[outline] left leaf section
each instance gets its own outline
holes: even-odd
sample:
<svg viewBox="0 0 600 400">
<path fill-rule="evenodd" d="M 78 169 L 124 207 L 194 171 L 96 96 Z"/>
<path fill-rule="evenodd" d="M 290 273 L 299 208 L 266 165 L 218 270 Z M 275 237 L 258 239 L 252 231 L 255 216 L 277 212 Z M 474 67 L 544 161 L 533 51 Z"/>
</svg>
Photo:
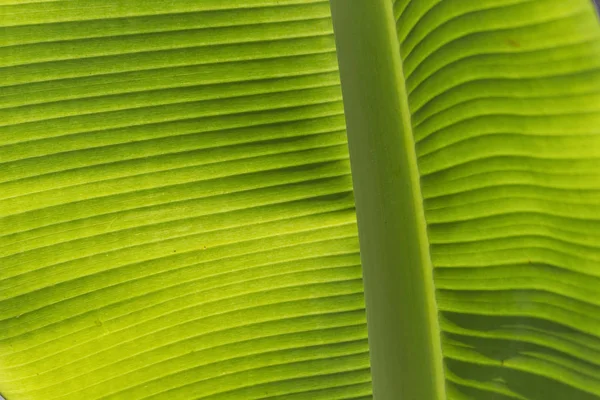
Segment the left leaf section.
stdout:
<svg viewBox="0 0 600 400">
<path fill-rule="evenodd" d="M 372 398 L 360 259 L 340 88 L 328 1 L 314 0 L 206 0 L 101 2 L 59 0 L 30 2 L 2 1 L 0 8 L 0 325 L 0 392 L 7 400 L 152 399 L 349 399 Z"/>
</svg>

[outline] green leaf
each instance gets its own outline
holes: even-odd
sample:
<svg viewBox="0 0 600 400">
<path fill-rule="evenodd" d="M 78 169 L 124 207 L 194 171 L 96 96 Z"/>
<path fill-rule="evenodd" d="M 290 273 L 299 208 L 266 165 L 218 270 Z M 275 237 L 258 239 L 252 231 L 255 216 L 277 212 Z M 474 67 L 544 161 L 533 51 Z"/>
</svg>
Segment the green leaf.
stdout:
<svg viewBox="0 0 600 400">
<path fill-rule="evenodd" d="M 0 55 L 1 230 L 0 253 L 0 392 L 8 399 L 240 399 L 255 398 L 330 399 L 365 398 L 372 394 L 359 252 L 343 112 L 329 6 L 327 1 L 143 1 L 120 2 L 60 1 L 3 5 L 0 9 L 2 28 Z"/>
<path fill-rule="evenodd" d="M 363 264 L 374 394 L 376 399 L 600 399 L 600 69 L 600 27 L 589 0 L 393 1 L 348 2 L 331 0 L 346 115 Z"/>
<path fill-rule="evenodd" d="M 120 3 L 83 0 L 0 0 L 0 392 L 8 400 L 175 399 L 398 400 L 485 399 L 600 399 L 600 25 L 589 0 L 331 0 L 292 0 L 128 0 Z"/>
</svg>

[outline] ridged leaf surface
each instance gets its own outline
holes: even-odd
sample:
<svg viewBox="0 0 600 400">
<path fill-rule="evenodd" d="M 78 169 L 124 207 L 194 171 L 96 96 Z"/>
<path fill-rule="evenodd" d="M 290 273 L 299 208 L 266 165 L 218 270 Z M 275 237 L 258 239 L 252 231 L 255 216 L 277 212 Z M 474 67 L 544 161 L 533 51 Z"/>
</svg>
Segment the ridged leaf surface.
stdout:
<svg viewBox="0 0 600 400">
<path fill-rule="evenodd" d="M 430 243 L 442 335 L 448 399 L 597 399 L 600 395 L 600 25 L 589 0 L 559 0 L 409 1 L 397 0 L 394 7 L 413 134 L 415 142 Z"/>
<path fill-rule="evenodd" d="M 0 215 L 0 391 L 8 400 L 59 399 L 357 399 L 370 397 L 370 374 L 359 254 L 343 112 L 329 7 L 326 1 L 205 0 L 104 2 L 78 0 L 37 2 L 3 1 L 0 7 Z"/>
<path fill-rule="evenodd" d="M 371 379 L 377 400 L 436 400 L 447 399 L 590 400 L 600 398 L 600 26 L 590 0 L 333 0 L 334 21 L 353 20 L 334 36 L 328 0 L 130 0 L 119 2 L 84 0 L 0 0 L 0 392 L 7 400 L 176 399 L 226 399 L 355 400 L 372 398 Z M 364 271 L 369 324 L 367 335 L 362 275 Z"/>
</svg>

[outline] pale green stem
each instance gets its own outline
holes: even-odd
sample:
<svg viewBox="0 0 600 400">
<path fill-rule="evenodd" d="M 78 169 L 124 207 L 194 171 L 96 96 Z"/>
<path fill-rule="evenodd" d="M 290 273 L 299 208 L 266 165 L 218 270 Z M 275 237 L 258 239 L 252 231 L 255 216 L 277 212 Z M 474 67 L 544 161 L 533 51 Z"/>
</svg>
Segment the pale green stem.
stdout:
<svg viewBox="0 0 600 400">
<path fill-rule="evenodd" d="M 413 135 L 391 2 L 387 0 L 331 0 L 331 4 L 341 78 L 356 202 L 364 280 L 374 396 L 376 400 L 445 400 L 443 365 L 431 262 Z"/>
</svg>

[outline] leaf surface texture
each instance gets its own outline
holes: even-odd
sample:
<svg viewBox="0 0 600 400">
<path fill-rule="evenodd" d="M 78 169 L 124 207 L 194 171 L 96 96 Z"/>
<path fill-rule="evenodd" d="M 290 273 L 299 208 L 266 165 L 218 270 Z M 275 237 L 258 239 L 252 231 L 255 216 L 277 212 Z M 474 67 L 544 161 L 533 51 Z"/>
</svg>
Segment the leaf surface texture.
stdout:
<svg viewBox="0 0 600 400">
<path fill-rule="evenodd" d="M 33 399 L 369 399 L 371 391 L 361 271 L 343 112 L 329 7 L 326 1 L 203 0 L 102 2 L 60 1 L 0 2 L 0 214 L 0 391 L 8 400 Z"/>
<path fill-rule="evenodd" d="M 600 397 L 600 124 L 600 27 L 590 1 L 485 0 L 481 1 L 396 1 L 393 5 L 419 170 L 430 242 L 442 336 L 447 395 L 451 399 L 595 399 Z"/>
</svg>

